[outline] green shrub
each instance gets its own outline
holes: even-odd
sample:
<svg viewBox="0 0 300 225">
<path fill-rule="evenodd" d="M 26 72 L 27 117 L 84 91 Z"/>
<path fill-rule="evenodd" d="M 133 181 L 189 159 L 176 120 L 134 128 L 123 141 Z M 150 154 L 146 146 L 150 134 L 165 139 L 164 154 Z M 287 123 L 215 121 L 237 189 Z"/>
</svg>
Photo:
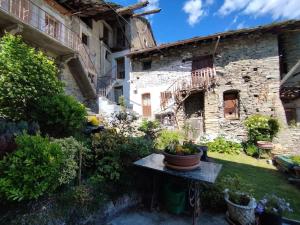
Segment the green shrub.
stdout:
<svg viewBox="0 0 300 225">
<path fill-rule="evenodd" d="M 141 158 L 151 153 L 152 147 L 152 142 L 142 137 L 128 137 L 121 134 L 117 132 L 113 129 L 107 129 L 102 132 L 93 135 L 93 146 L 95 154 L 96 170 L 95 174 L 92 180 L 97 182 L 110 181 L 117 182 L 121 177 L 122 179 L 122 174 L 127 173 L 130 166 L 132 166 L 132 162 Z"/>
<path fill-rule="evenodd" d="M 0 163 L 0 195 L 6 199 L 19 201 L 24 200 L 36 199 L 44 194 L 54 191 L 59 185 L 58 179 L 61 177 L 61 169 L 63 168 L 64 156 L 59 145 L 55 143 L 51 143 L 48 139 L 40 136 L 30 136 L 25 134 L 17 137 L 16 141 L 18 148 L 15 152 L 5 157 Z"/>
<path fill-rule="evenodd" d="M 292 156 L 291 159 L 294 164 L 300 166 L 300 155 L 296 155 L 298 156 Z"/>
<path fill-rule="evenodd" d="M 184 138 L 182 134 L 178 131 L 162 130 L 163 131 L 159 132 L 158 136 L 155 141 L 155 148 L 160 150 L 164 150 L 170 143 L 177 143 L 183 140 Z"/>
<path fill-rule="evenodd" d="M 259 150 L 256 145 L 255 145 L 251 143 L 247 143 L 245 146 L 245 153 L 250 156 L 254 156 L 252 157 L 258 156 L 259 152 Z"/>
<path fill-rule="evenodd" d="M 247 129 L 248 133 L 248 138 L 250 142 L 255 143 L 258 141 L 271 141 L 275 137 L 278 132 L 280 128 L 280 126 L 278 120 L 269 116 L 262 115 L 256 114 L 258 115 L 253 115 L 247 118 L 244 123 Z"/>
<path fill-rule="evenodd" d="M 14 120 L 25 120 L 30 121 L 32 118 L 31 114 L 32 112 L 31 106 L 36 104 L 40 96 L 48 97 L 63 92 L 63 86 L 57 77 L 58 71 L 54 61 L 50 59 L 40 51 L 36 52 L 34 48 L 30 47 L 23 42 L 20 36 L 16 37 L 10 34 L 5 34 L 0 40 L 0 116 Z"/>
<path fill-rule="evenodd" d="M 152 140 L 153 140 L 157 137 L 158 133 L 160 130 L 160 122 L 156 120 L 143 120 L 139 128 L 139 132 L 140 131 L 144 133 L 146 138 Z"/>
<path fill-rule="evenodd" d="M 75 135 L 82 130 L 84 125 L 86 121 L 86 117 L 87 113 L 85 107 L 71 96 L 62 94 L 60 95 L 56 95 L 51 97 L 47 97 L 43 96 L 38 100 L 38 104 L 34 107 L 33 114 L 35 120 L 39 123 L 42 134 L 47 134 L 53 137 L 66 137 L 70 136 Z"/>
<path fill-rule="evenodd" d="M 74 179 L 78 170 L 78 178 L 80 182 L 81 178 L 81 175 L 82 167 L 87 165 L 86 164 L 90 157 L 90 150 L 87 148 L 81 143 L 74 138 L 72 137 L 68 137 L 70 138 L 60 139 L 56 139 L 52 141 L 54 143 L 59 145 L 62 151 L 63 155 L 62 159 L 63 161 L 63 166 L 61 170 L 60 176 L 58 179 L 58 181 L 60 185 L 69 183 L 70 181 Z"/>
<path fill-rule="evenodd" d="M 239 154 L 242 148 L 241 144 L 232 141 L 226 140 L 226 139 L 222 137 L 219 137 L 215 139 L 207 144 L 208 146 L 209 151 L 221 153 L 230 154 Z"/>
</svg>

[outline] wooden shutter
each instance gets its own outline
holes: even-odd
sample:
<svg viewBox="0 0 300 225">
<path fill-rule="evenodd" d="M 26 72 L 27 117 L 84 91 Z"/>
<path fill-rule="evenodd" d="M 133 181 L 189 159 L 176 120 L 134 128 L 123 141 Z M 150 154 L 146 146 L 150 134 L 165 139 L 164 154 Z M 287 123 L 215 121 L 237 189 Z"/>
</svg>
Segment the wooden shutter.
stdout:
<svg viewBox="0 0 300 225">
<path fill-rule="evenodd" d="M 232 92 L 234 93 L 224 93 L 224 117 L 228 119 L 239 119 L 239 104 L 238 93 L 236 92 Z"/>
<path fill-rule="evenodd" d="M 172 98 L 172 93 L 169 91 L 164 91 L 166 92 L 161 92 L 160 95 L 160 101 L 161 109 L 165 109 L 168 105 L 169 102 Z"/>
<path fill-rule="evenodd" d="M 151 117 L 151 100 L 150 93 L 146 93 L 142 94 L 142 104 L 143 116 L 146 117 Z"/>
</svg>

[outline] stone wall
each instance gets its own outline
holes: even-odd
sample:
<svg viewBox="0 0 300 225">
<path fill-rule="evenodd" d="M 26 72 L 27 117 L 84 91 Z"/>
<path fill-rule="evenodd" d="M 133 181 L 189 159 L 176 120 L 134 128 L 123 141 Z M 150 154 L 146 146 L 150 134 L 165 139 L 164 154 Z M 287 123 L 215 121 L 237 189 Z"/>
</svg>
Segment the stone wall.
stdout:
<svg viewBox="0 0 300 225">
<path fill-rule="evenodd" d="M 246 134 L 244 129 L 243 122 L 249 115 L 258 113 L 276 116 L 285 124 L 285 116 L 281 101 L 279 97 L 279 79 L 280 81 L 278 46 L 277 35 L 266 34 L 264 35 L 250 35 L 233 39 L 220 40 L 217 50 L 214 63 L 217 71 L 218 86 L 208 92 L 205 93 L 205 111 L 204 116 L 206 133 L 216 135 L 223 134 L 235 136 L 241 140 Z M 169 86 L 180 77 L 191 75 L 192 57 L 212 54 L 215 48 L 216 42 L 211 43 L 195 44 L 193 46 L 185 47 L 183 46 L 177 49 L 172 49 L 162 55 L 158 54 L 151 57 L 152 65 L 151 69 L 147 71 L 142 71 L 142 63 L 143 59 L 135 59 L 133 63 L 133 71 L 130 76 L 133 81 L 131 91 L 136 90 L 131 94 L 132 101 L 136 103 L 134 110 L 141 114 L 141 94 L 147 92 L 151 92 L 151 105 L 153 114 L 160 111 L 159 93 L 168 89 Z M 240 104 L 240 120 L 229 120 L 224 118 L 223 99 L 223 92 L 229 90 L 235 90 L 239 92 Z"/>
</svg>

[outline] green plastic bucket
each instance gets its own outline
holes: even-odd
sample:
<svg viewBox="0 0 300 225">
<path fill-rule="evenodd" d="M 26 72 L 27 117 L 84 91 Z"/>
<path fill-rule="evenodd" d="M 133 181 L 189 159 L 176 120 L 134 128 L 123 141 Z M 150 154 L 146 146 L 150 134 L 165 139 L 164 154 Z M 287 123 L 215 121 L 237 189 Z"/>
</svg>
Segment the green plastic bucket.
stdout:
<svg viewBox="0 0 300 225">
<path fill-rule="evenodd" d="M 164 186 L 164 204 L 167 210 L 171 213 L 175 214 L 179 214 L 183 212 L 185 208 L 186 204 L 186 191 L 184 188 L 180 187 L 179 186 L 168 182 Z"/>
</svg>

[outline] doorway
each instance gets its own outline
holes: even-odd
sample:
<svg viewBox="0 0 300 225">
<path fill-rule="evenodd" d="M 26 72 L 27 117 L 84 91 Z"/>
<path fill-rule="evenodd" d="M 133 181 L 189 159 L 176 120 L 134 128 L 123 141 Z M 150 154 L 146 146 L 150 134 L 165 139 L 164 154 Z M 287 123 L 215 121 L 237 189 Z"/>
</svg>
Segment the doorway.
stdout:
<svg viewBox="0 0 300 225">
<path fill-rule="evenodd" d="M 143 94 L 142 95 L 142 107 L 143 117 L 151 117 L 152 113 L 151 115 L 151 98 L 150 93 L 145 93 Z"/>
</svg>

